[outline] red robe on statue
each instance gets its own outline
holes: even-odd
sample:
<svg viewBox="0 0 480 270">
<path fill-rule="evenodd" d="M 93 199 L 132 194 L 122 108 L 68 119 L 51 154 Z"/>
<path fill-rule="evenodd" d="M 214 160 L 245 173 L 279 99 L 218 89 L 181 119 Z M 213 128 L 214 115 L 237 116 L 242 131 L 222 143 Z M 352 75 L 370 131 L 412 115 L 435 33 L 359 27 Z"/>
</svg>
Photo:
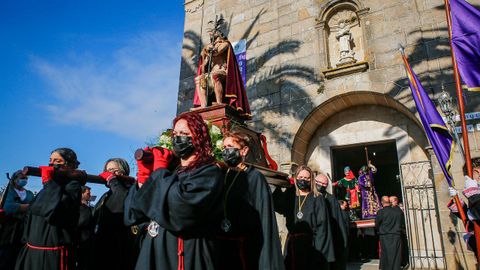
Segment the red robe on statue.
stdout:
<svg viewBox="0 0 480 270">
<path fill-rule="evenodd" d="M 224 102 L 229 105 L 236 109 L 241 115 L 247 119 L 251 119 L 251 112 L 249 106 L 247 97 L 242 78 L 232 45 L 229 41 L 223 41 L 228 43 L 227 56 L 227 70 L 225 86 L 224 91 Z M 197 83 L 194 95 L 194 107 L 200 106 L 200 100 L 198 96 L 199 88 Z M 201 57 L 200 59 L 197 71 L 197 76 L 202 74 L 201 68 L 203 64 L 203 60 Z"/>
</svg>

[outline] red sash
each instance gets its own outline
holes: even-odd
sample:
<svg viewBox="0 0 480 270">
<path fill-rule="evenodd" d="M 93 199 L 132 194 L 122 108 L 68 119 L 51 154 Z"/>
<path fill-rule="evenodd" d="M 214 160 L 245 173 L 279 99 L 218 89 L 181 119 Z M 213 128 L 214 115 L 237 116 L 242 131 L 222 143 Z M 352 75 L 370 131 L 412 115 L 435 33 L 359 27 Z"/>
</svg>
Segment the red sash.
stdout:
<svg viewBox="0 0 480 270">
<path fill-rule="evenodd" d="M 55 251 L 60 251 L 60 269 L 63 270 L 68 270 L 68 250 L 65 246 L 47 247 L 35 246 L 29 243 L 28 243 L 25 245 L 29 248 L 36 250 Z"/>
</svg>

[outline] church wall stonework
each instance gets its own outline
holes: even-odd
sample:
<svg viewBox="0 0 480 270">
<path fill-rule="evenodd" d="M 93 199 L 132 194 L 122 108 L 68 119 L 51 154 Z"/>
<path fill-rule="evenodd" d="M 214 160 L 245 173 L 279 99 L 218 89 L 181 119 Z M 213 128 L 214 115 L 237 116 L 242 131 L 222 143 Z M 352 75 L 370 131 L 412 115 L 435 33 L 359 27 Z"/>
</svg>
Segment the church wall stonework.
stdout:
<svg viewBox="0 0 480 270">
<path fill-rule="evenodd" d="M 442 86 L 455 97 L 448 38 L 443 0 L 344 0 L 185 0 L 184 36 L 177 113 L 187 111 L 192 107 L 194 91 L 194 80 L 201 48 L 208 43 L 208 21 L 215 19 L 215 15 L 222 15 L 226 23 L 224 32 L 232 43 L 241 39 L 247 39 L 247 94 L 254 118 L 248 125 L 266 135 L 271 156 L 281 165 L 299 161 L 322 167 L 316 159 L 319 149 L 329 147 L 323 144 L 324 131 L 346 118 L 364 117 L 376 110 L 383 112 L 384 122 L 372 121 L 352 123 L 356 130 L 366 123 L 376 130 L 379 140 L 384 129 L 393 129 L 401 134 L 397 139 L 409 147 L 408 160 L 425 160 L 428 156 L 422 148 L 428 145 L 419 125 L 419 119 L 413 102 L 398 48 L 400 43 L 404 48 L 411 65 L 432 99 L 438 98 Z M 360 69 L 350 72 L 339 71 L 339 76 L 327 79 L 324 75 L 336 68 L 340 53 L 338 40 L 331 35 L 339 29 L 333 27 L 326 32 L 329 15 L 335 16 L 336 8 L 346 4 L 356 11 L 358 22 L 350 28 L 355 46 L 350 47 L 354 52 L 355 64 L 365 62 L 366 70 Z M 458 251 L 466 248 L 458 241 L 448 245 L 448 234 L 449 228 L 461 235 L 461 227 L 453 224 L 445 212 L 448 195 L 446 186 L 442 184 L 434 165 L 437 197 L 440 211 L 444 212 L 440 216 L 448 268 L 453 269 L 460 265 L 466 269 L 471 269 L 464 261 L 471 261 L 471 252 L 465 251 L 466 257 Z M 358 132 L 346 133 L 340 129 L 331 133 L 337 138 L 343 137 L 342 141 L 355 140 L 349 143 L 368 140 L 367 135 Z M 480 111 L 480 98 L 478 94 L 465 92 L 467 111 Z M 479 156 L 480 132 L 469 134 L 473 157 Z M 453 166 L 457 177 L 461 179 L 461 162 L 458 158 Z M 349 107 L 349 98 L 354 103 L 363 103 L 371 109 L 361 108 L 361 104 Z M 302 149 L 294 149 L 305 137 L 309 140 L 302 143 Z M 469 0 L 473 5 L 480 6 L 480 0 Z M 316 116 L 324 114 L 326 119 L 311 117 L 314 112 Z M 355 93 L 373 93 L 360 97 Z M 382 95 L 388 97 L 381 101 Z M 461 183 L 456 188 L 461 189 Z"/>
</svg>

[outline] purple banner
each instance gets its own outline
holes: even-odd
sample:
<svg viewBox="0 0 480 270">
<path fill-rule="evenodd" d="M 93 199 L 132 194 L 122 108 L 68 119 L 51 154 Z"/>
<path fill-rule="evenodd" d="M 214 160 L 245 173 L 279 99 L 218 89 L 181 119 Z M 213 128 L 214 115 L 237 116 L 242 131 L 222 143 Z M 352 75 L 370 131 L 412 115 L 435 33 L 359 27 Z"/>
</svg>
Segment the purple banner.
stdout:
<svg viewBox="0 0 480 270">
<path fill-rule="evenodd" d="M 246 85 L 246 41 L 247 40 L 243 39 L 242 40 L 232 43 L 232 44 L 239 68 L 244 86 L 245 90 L 247 88 Z"/>
</svg>

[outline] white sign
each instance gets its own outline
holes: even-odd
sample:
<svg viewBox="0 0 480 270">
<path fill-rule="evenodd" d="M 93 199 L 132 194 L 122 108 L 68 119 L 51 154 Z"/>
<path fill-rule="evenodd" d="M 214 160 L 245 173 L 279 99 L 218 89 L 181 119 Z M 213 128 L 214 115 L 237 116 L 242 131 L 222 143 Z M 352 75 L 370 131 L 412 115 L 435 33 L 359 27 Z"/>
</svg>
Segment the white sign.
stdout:
<svg viewBox="0 0 480 270">
<path fill-rule="evenodd" d="M 474 125 L 470 124 L 468 125 L 467 126 L 467 131 L 470 132 L 474 132 Z M 457 126 L 455 129 L 456 133 L 460 134 L 461 132 L 462 134 L 462 130 L 461 126 Z M 480 124 L 475 125 L 477 126 L 477 130 L 480 130 L 479 127 L 480 129 Z"/>
</svg>

